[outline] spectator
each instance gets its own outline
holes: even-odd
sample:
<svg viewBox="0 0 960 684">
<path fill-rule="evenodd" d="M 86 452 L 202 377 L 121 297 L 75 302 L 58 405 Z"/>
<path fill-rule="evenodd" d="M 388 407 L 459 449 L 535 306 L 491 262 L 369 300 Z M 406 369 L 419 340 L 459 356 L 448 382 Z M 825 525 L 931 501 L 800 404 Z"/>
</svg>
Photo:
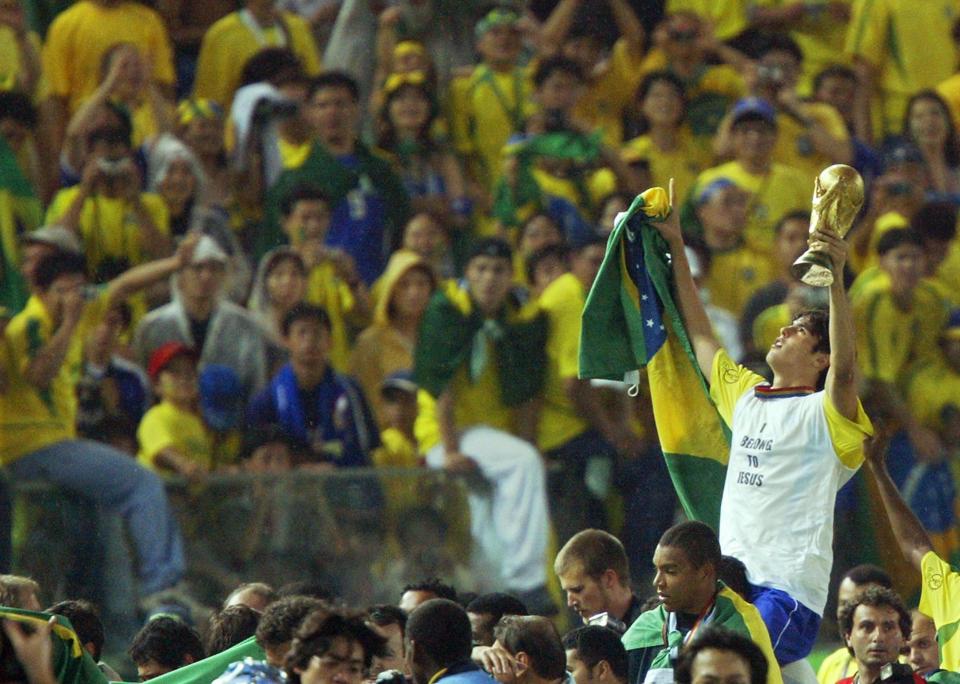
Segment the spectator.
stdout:
<svg viewBox="0 0 960 684">
<path fill-rule="evenodd" d="M 386 640 L 364 624 L 360 618 L 319 610 L 307 616 L 297 631 L 283 666 L 291 684 L 327 684 L 338 682 L 345 684 L 360 684 L 372 664 L 373 658 L 387 655 Z"/>
<path fill-rule="evenodd" d="M 747 27 L 747 17 L 742 5 L 730 0 L 668 0 L 665 4 L 665 10 L 669 15 L 683 14 L 695 16 L 705 23 L 711 26 L 717 39 L 725 41 L 735 38 Z"/>
<path fill-rule="evenodd" d="M 896 682 L 910 682 L 918 684 L 924 681 L 920 675 L 913 673 L 908 665 L 901 665 L 898 661 L 901 649 L 909 638 L 911 623 L 910 616 L 898 595 L 891 590 L 879 587 L 866 588 L 848 602 L 841 606 L 838 613 L 840 633 L 857 663 L 857 675 L 841 680 L 837 684 L 851 684 L 855 681 L 870 683 L 886 678 Z M 882 671 L 887 668 L 892 665 L 892 673 L 887 674 Z"/>
<path fill-rule="evenodd" d="M 376 681 L 377 676 L 382 672 L 390 670 L 400 671 L 406 675 L 410 674 L 407 666 L 404 648 L 404 632 L 407 619 L 407 614 L 397 606 L 383 604 L 371 607 L 367 612 L 367 625 L 373 631 L 385 639 L 388 653 L 382 656 L 374 656 L 368 678 Z"/>
<path fill-rule="evenodd" d="M 709 154 L 702 144 L 697 144 L 686 125 L 687 102 L 684 83 L 670 71 L 656 71 L 646 74 L 636 93 L 635 102 L 640 114 L 640 135 L 625 143 L 621 151 L 622 158 L 644 179 L 646 187 L 667 187 L 670 179 L 674 179 L 677 197 L 685 197 L 692 188 L 697 175 L 708 166 Z"/>
<path fill-rule="evenodd" d="M 442 682 L 446 684 L 492 684 L 493 678 L 471 662 L 471 629 L 470 622 L 464 609 L 451 600 L 443 599 L 434 599 L 425 602 L 414 610 L 408 618 L 405 634 L 405 646 L 414 684 L 428 684 L 432 682 Z"/>
<path fill-rule="evenodd" d="M 28 24 L 22 0 L 6 0 L 3 5 L 0 21 L 0 51 L 4 56 L 5 71 L 0 90 L 22 92 L 29 100 L 40 101 L 45 95 L 47 84 L 43 77 L 41 59 L 41 38 Z"/>
<path fill-rule="evenodd" d="M 870 95 L 873 112 L 873 139 L 878 140 L 899 132 L 907 101 L 912 94 L 926 88 L 932 88 L 949 77 L 954 70 L 952 29 L 958 10 L 947 0 L 934 0 L 918 8 L 893 0 L 884 0 L 880 4 L 867 0 L 854 0 L 845 43 L 845 52 L 852 55 L 861 86 Z"/>
<path fill-rule="evenodd" d="M 39 600 L 40 588 L 38 583 L 31 578 L 17 575 L 3 574 L 0 578 L 0 605 L 34 611 L 41 611 L 41 604 Z"/>
<path fill-rule="evenodd" d="M 938 353 L 914 364 L 905 382 L 905 398 L 912 414 L 921 425 L 937 434 L 947 449 L 951 443 L 951 429 L 953 422 L 950 406 L 960 407 L 960 310 L 953 309 L 939 337 Z"/>
<path fill-rule="evenodd" d="M 18 194 L 37 194 L 45 200 L 51 196 L 51 170 L 56 167 L 52 162 L 55 153 L 48 149 L 48 142 L 45 138 L 45 129 L 40 127 L 39 113 L 29 96 L 21 92 L 4 92 L 0 89 L 0 139 L 4 140 L 9 149 L 3 155 L 11 155 L 6 163 L 13 165 L 4 173 L 13 174 L 16 167 L 20 173 L 8 177 L 8 182 L 17 176 L 26 181 L 26 187 L 20 190 Z M 0 32 L 5 27 L 0 22 Z M 0 52 L 4 48 L 0 42 Z"/>
<path fill-rule="evenodd" d="M 932 619 L 914 608 L 911 612 L 911 629 L 908 642 L 909 650 L 908 662 L 915 674 L 919 675 L 929 681 L 930 676 L 938 672 L 945 672 L 940 667 L 940 659 L 939 648 L 936 638 L 936 629 Z"/>
<path fill-rule="evenodd" d="M 426 213 L 419 213 L 411 217 L 404 228 L 401 248 L 419 255 L 424 260 L 433 267 L 434 272 L 443 277 L 452 277 L 454 269 L 453 257 L 450 251 L 450 244 L 451 240 L 445 226 L 436 216 Z M 379 291 L 379 287 L 376 283 L 372 289 L 376 295 Z"/>
<path fill-rule="evenodd" d="M 104 628 L 97 610 L 93 604 L 84 600 L 66 600 L 53 605 L 44 612 L 61 615 L 69 620 L 84 648 L 97 664 L 98 668 L 108 681 L 121 681 L 119 674 L 101 659 L 105 637 Z"/>
<path fill-rule="evenodd" d="M 377 418 L 382 422 L 384 417 L 380 397 L 380 391 L 385 379 L 393 373 L 412 370 L 418 331 L 431 296 L 437 287 L 436 276 L 427 262 L 411 252 L 401 251 L 391 256 L 386 271 L 379 282 L 379 293 L 372 324 L 357 337 L 348 365 L 365 395 L 371 399 L 371 405 Z"/>
<path fill-rule="evenodd" d="M 846 66 L 832 65 L 817 73 L 813 81 L 812 100 L 830 105 L 843 119 L 851 138 L 853 149 L 853 162 L 851 163 L 863 177 L 866 185 L 882 172 L 881 160 L 875 149 L 871 146 L 869 133 L 871 129 L 869 101 L 869 93 L 865 93 L 854 70 Z"/>
<path fill-rule="evenodd" d="M 948 106 L 935 91 L 926 90 L 913 95 L 908 102 L 903 125 L 903 135 L 917 146 L 923 156 L 927 172 L 928 182 L 927 193 L 937 199 L 942 199 L 960 203 L 960 145 Z"/>
<path fill-rule="evenodd" d="M 294 595 L 279 599 L 271 603 L 263 613 L 256 631 L 256 642 L 265 652 L 267 664 L 282 669 L 287 654 L 300 625 L 309 614 L 316 616 L 319 612 L 327 610 L 325 602 L 315 598 Z"/>
<path fill-rule="evenodd" d="M 599 9 L 580 0 L 564 0 L 558 2 L 541 29 L 540 42 L 540 53 L 546 57 L 559 54 L 575 61 L 586 78 L 585 89 L 574 110 L 573 117 L 579 125 L 588 130 L 598 129 L 602 132 L 604 144 L 617 149 L 623 142 L 623 120 L 631 98 L 642 74 L 640 67 L 645 38 L 643 27 L 627 0 L 607 0 L 607 4 L 613 16 L 619 35 L 609 55 L 605 54 L 603 38 L 585 17 L 584 9 L 589 9 L 591 13 Z"/>
<path fill-rule="evenodd" d="M 526 257 L 525 264 L 525 280 L 531 301 L 539 301 L 548 287 L 556 280 L 569 272 L 569 250 L 564 244 L 551 244 L 535 251 Z"/>
<path fill-rule="evenodd" d="M 399 607 L 409 615 L 419 605 L 433 599 L 444 599 L 450 601 L 457 601 L 456 589 L 452 586 L 443 582 L 440 578 L 432 577 L 421 581 L 406 585 L 402 591 Z"/>
<path fill-rule="evenodd" d="M 706 681 L 725 680 L 741 682 L 745 684 L 762 684 L 771 680 L 769 669 L 771 666 L 756 643 L 738 633 L 719 626 L 708 626 L 690 645 L 681 652 L 681 656 L 674 668 L 674 678 L 677 684 L 698 684 Z"/>
<path fill-rule="evenodd" d="M 161 87 L 166 97 L 172 97 L 175 78 L 172 50 L 166 28 L 161 18 L 153 9 L 132 0 L 81 0 L 58 15 L 49 27 L 43 53 L 43 71 L 50 84 L 50 97 L 54 112 L 55 128 L 53 149 L 59 149 L 68 120 L 80 107 L 83 101 L 94 92 L 102 78 L 101 66 L 105 55 L 119 40 L 134 46 L 151 66 L 152 77 Z"/>
<path fill-rule="evenodd" d="M 242 604 L 238 604 L 224 608 L 210 616 L 206 642 L 206 652 L 208 656 L 212 656 L 228 649 L 255 635 L 261 615 L 259 611 Z"/>
<path fill-rule="evenodd" d="M 200 237 L 190 262 L 179 269 L 173 284 L 174 294 L 171 302 L 150 312 L 140 323 L 135 331 L 133 347 L 142 365 L 146 367 L 153 352 L 164 343 L 176 341 L 199 351 L 200 369 L 210 362 L 230 367 L 241 379 L 244 397 L 248 397 L 265 383 L 267 374 L 266 340 L 257 323 L 241 308 L 225 300 L 224 293 L 229 289 L 228 256 L 212 237 L 205 235 Z"/>
<path fill-rule="evenodd" d="M 750 194 L 749 207 L 745 238 L 758 251 L 769 253 L 773 243 L 774 227 L 781 217 L 791 211 L 809 209 L 811 201 L 813 177 L 808 177 L 796 169 L 774 161 L 773 153 L 778 134 L 776 112 L 768 103 L 757 98 L 740 100 L 733 108 L 729 116 L 730 137 L 734 157 L 733 161 L 708 169 L 698 176 L 693 192 L 695 197 L 715 179 L 726 178 Z"/>
<path fill-rule="evenodd" d="M 340 467 L 356 467 L 370 464 L 371 452 L 379 446 L 379 435 L 362 392 L 353 381 L 337 373 L 330 367 L 331 329 L 329 318 L 322 308 L 300 303 L 285 316 L 281 332 L 291 358 L 265 388 L 252 399 L 248 412 L 248 427 L 279 424 L 288 437 L 309 448 L 310 461 Z"/>
<path fill-rule="evenodd" d="M 519 684 L 538 684 L 559 683 L 565 681 L 567 676 L 565 655 L 562 643 L 556 628 L 547 618 L 540 616 L 527 616 L 509 615 L 502 618 L 497 624 L 494 631 L 497 644 L 511 656 L 515 664 L 511 671 L 494 671 L 495 679 L 504 684 L 515 682 Z"/>
<path fill-rule="evenodd" d="M 566 652 L 567 669 L 576 684 L 588 684 L 593 681 L 599 684 L 628 684 L 628 665 L 626 651 L 616 631 L 599 625 L 587 625 L 568 632 L 563 638 L 563 645 Z"/>
<path fill-rule="evenodd" d="M 556 220 L 549 214 L 542 211 L 538 211 L 527 218 L 520 227 L 517 236 L 517 247 L 514 259 L 514 280 L 519 283 L 529 285 L 532 283 L 527 279 L 526 266 L 527 260 L 536 252 L 548 246 L 564 246 L 565 238 Z"/>
<path fill-rule="evenodd" d="M 288 360 L 288 353 L 284 346 L 281 331 L 283 319 L 292 308 L 304 301 L 307 289 L 308 269 L 300 253 L 289 247 L 282 246 L 268 252 L 261 260 L 248 305 L 249 311 L 261 326 L 269 345 L 268 351 L 269 355 L 268 366 L 272 372 Z"/>
<path fill-rule="evenodd" d="M 470 621 L 473 646 L 493 647 L 495 640 L 494 629 L 504 615 L 527 615 L 527 609 L 520 600 L 511 595 L 497 592 L 477 596 L 465 606 Z"/>
<path fill-rule="evenodd" d="M 222 107 L 212 100 L 204 99 L 188 99 L 180 102 L 176 114 L 176 136 L 189 147 L 201 165 L 204 175 L 207 180 L 201 200 L 205 204 L 223 207 L 229 207 L 233 198 L 233 189 L 226 162 L 224 131 L 224 113 Z"/>
<path fill-rule="evenodd" d="M 136 666 L 139 680 L 143 682 L 173 671 L 202 659 L 205 657 L 202 644 L 196 631 L 176 617 L 158 616 L 149 621 L 136 635 L 129 649 L 129 656 Z"/>
<path fill-rule="evenodd" d="M 107 511 L 124 515 L 139 558 L 140 590 L 145 597 L 168 589 L 178 582 L 185 568 L 180 537 L 159 479 L 116 450 L 95 442 L 75 439 L 75 377 L 72 370 L 79 362 L 84 334 L 103 312 L 150 284 L 168 276 L 191 258 L 192 243 L 185 243 L 174 256 L 131 269 L 109 283 L 92 301 L 85 298 L 85 263 L 77 254 L 54 254 L 43 258 L 34 269 L 33 286 L 34 292 L 23 311 L 6 326 L 5 338 L 10 360 L 6 390 L 0 394 L 0 447 L 9 472 L 20 481 L 41 480 L 52 482 L 93 501 L 103 503 Z"/>
<path fill-rule="evenodd" d="M 240 585 L 230 593 L 224 601 L 223 608 L 227 608 L 236 605 L 245 605 L 262 614 L 270 604 L 277 600 L 277 594 L 273 588 L 263 582 L 252 582 Z"/>
<path fill-rule="evenodd" d="M 194 97 L 212 100 L 225 108 L 230 106 L 235 92 L 241 84 L 241 73 L 248 60 L 261 50 L 271 47 L 287 47 L 298 57 L 308 76 L 316 76 L 320 71 L 320 58 L 308 24 L 299 16 L 277 9 L 274 0 L 245 0 L 243 9 L 232 12 L 213 24 L 204 35 L 198 58 L 194 86 Z"/>
<path fill-rule="evenodd" d="M 373 461 L 379 467 L 415 467 L 420 465 L 420 458 L 417 449 L 414 428 L 417 415 L 417 386 L 413 381 L 411 372 L 407 370 L 393 373 L 385 378 L 380 389 L 380 402 L 381 448 L 374 452 Z M 392 486 L 390 498 L 395 510 L 399 509 L 402 502 L 408 501 L 415 503 L 416 496 L 410 496 L 408 481 L 401 481 Z"/>
<path fill-rule="evenodd" d="M 493 486 L 489 495 L 470 491 L 472 536 L 490 559 L 500 558 L 500 572 L 506 589 L 512 591 L 534 611 L 550 611 L 543 561 L 548 521 L 543 465 L 532 443 L 537 425 L 531 414 L 543 383 L 543 353 L 547 328 L 543 316 L 519 309 L 510 296 L 512 252 L 506 242 L 491 237 L 476 244 L 466 265 L 466 287 L 436 292 L 422 322 L 415 358 L 415 380 L 423 390 L 416 430 L 428 466 L 455 472 L 479 471 Z M 489 539 L 491 529 L 497 534 L 496 542 Z"/>
</svg>

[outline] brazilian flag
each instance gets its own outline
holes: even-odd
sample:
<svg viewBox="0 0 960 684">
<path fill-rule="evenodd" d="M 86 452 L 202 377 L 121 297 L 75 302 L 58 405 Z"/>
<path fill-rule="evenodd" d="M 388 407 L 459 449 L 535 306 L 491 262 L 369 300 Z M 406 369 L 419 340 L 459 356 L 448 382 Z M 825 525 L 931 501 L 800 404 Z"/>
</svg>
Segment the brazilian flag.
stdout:
<svg viewBox="0 0 960 684">
<path fill-rule="evenodd" d="M 13 312 L 19 311 L 25 303 L 29 293 L 19 271 L 19 239 L 22 234 L 36 229 L 40 224 L 42 213 L 40 203 L 31 184 L 19 166 L 14 152 L 4 139 L 0 136 L 0 305 Z"/>
<path fill-rule="evenodd" d="M 197 661 L 191 664 L 150 680 L 159 684 L 209 684 L 222 675 L 231 664 L 250 658 L 260 661 L 264 659 L 265 655 L 262 649 L 256 642 L 255 637 L 249 638 L 222 652 Z"/>
<path fill-rule="evenodd" d="M 106 684 L 106 679 L 90 655 L 83 647 L 69 620 L 62 616 L 57 616 L 51 631 L 53 666 L 53 674 L 59 684 Z M 5 607 L 0 607 L 0 620 L 14 622 L 31 631 L 45 628 L 52 615 L 47 613 L 43 613 Z M 10 664 L 14 660 L 4 657 L 4 677 L 10 681 L 20 681 Z M 9 644 L 4 634 L 4 648 Z M 21 681 L 27 681 L 24 675 Z"/>
<path fill-rule="evenodd" d="M 653 188 L 638 196 L 617 222 L 608 242 L 605 257 L 589 295 L 582 317 L 579 377 L 639 382 L 639 369 L 645 368 L 661 447 L 677 494 L 687 516 L 718 528 L 721 500 L 729 451 L 729 433 L 709 396 L 707 383 L 700 371 L 673 295 L 674 287 L 668 246 L 653 224 L 664 220 L 670 211 L 667 193 L 661 188 Z"/>
</svg>

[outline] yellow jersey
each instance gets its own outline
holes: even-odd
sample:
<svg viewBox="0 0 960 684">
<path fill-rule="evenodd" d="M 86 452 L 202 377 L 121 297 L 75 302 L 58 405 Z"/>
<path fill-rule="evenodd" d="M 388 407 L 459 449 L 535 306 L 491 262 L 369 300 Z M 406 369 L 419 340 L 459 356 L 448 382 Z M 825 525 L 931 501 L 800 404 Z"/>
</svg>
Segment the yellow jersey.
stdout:
<svg viewBox="0 0 960 684">
<path fill-rule="evenodd" d="M 602 73 L 587 82 L 585 90 L 573 111 L 573 117 L 590 130 L 599 129 L 602 133 L 604 143 L 615 148 L 620 146 L 623 141 L 623 120 L 624 112 L 631 103 L 642 74 L 640 69 L 642 58 L 632 54 L 629 44 L 626 40 L 621 38 L 614 44 L 612 52 L 605 68 Z"/>
<path fill-rule="evenodd" d="M 777 118 L 777 141 L 773 155 L 776 162 L 793 167 L 809 178 L 809 182 L 812 190 L 813 179 L 826 167 L 836 163 L 835 159 L 816 151 L 806 127 L 793 117 L 778 111 Z M 817 122 L 835 139 L 841 141 L 848 141 L 850 137 L 844 121 L 832 106 L 822 103 L 803 103 L 801 107 L 803 115 Z"/>
<path fill-rule="evenodd" d="M 671 177 L 675 180 L 676 197 L 684 198 L 690 192 L 698 175 L 708 167 L 711 157 L 710 149 L 697 142 L 688 130 L 684 129 L 680 132 L 676 147 L 670 151 L 664 151 L 657 147 L 649 135 L 642 135 L 627 142 L 621 150 L 621 157 L 628 164 L 642 163 L 649 169 L 652 185 L 666 188 Z"/>
<path fill-rule="evenodd" d="M 772 270 L 769 253 L 760 252 L 745 243 L 731 249 L 712 251 L 710 269 L 705 285 L 710 294 L 710 303 L 731 313 L 739 319 L 747 303 L 754 293 L 772 280 Z"/>
<path fill-rule="evenodd" d="M 137 437 L 139 444 L 138 461 L 145 467 L 158 472 L 164 472 L 155 462 L 156 455 L 170 448 L 183 457 L 211 469 L 215 466 L 213 454 L 213 440 L 199 413 L 183 410 L 166 401 L 162 401 L 144 414 L 137 431 Z"/>
<path fill-rule="evenodd" d="M 721 40 L 726 40 L 734 37 L 744 30 L 748 25 L 745 0 L 667 0 L 665 9 L 667 14 L 682 12 L 691 12 L 699 15 L 713 26 L 715 36 Z"/>
<path fill-rule="evenodd" d="M 332 263 L 325 261 L 313 267 L 308 276 L 306 299 L 308 303 L 324 308 L 330 318 L 332 347 L 329 358 L 330 365 L 339 372 L 349 372 L 350 341 L 347 317 L 354 310 L 355 300 L 352 292 L 345 282 L 339 278 Z"/>
<path fill-rule="evenodd" d="M 960 671 L 960 612 L 960 574 L 948 564 L 943 561 L 933 552 L 929 552 L 924 557 L 921 564 L 922 586 L 919 610 L 933 619 L 937 632 L 937 638 L 940 648 L 941 668 L 951 672 Z"/>
</svg>

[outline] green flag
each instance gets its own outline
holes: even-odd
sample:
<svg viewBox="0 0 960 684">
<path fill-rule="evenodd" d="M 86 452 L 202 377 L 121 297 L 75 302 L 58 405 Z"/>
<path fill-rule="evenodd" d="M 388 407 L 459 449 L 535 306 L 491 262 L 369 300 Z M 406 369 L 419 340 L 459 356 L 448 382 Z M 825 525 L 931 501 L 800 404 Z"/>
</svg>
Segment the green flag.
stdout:
<svg viewBox="0 0 960 684">
<path fill-rule="evenodd" d="M 19 311 L 25 303 L 29 293 L 19 271 L 19 241 L 22 234 L 36 229 L 40 225 L 42 214 L 40 203 L 30 182 L 19 166 L 14 152 L 2 137 L 0 137 L 0 271 L 0 304 L 13 312 Z"/>
<path fill-rule="evenodd" d="M 255 637 L 250 637 L 244 641 L 224 651 L 168 673 L 157 677 L 150 681 L 156 684 L 209 684 L 225 672 L 230 664 L 249 658 L 256 660 L 263 660 L 265 655 L 262 649 L 256 642 Z"/>
<path fill-rule="evenodd" d="M 51 631 L 54 676 L 59 684 L 105 684 L 106 680 L 89 653 L 85 650 L 68 619 L 58 615 Z M 45 628 L 52 615 L 48 613 L 36 612 L 0 606 L 0 619 L 16 622 L 28 630 L 37 630 Z M 17 681 L 11 671 L 3 673 L 12 681 Z M 9 666 L 10 661 L 5 658 L 5 667 Z M 4 647 L 8 638 L 4 634 Z"/>
</svg>

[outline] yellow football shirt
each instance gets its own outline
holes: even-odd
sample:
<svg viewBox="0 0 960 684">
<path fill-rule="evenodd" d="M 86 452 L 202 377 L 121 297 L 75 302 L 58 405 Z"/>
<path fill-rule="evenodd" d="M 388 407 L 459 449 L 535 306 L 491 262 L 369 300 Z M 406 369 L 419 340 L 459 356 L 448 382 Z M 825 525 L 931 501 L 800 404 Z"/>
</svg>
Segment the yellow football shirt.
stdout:
<svg viewBox="0 0 960 684">
<path fill-rule="evenodd" d="M 676 196 L 683 198 L 690 192 L 698 175 L 707 168 L 711 157 L 709 148 L 697 143 L 689 132 L 685 129 L 680 133 L 677 145 L 673 150 L 666 152 L 657 147 L 649 135 L 642 135 L 627 142 L 621 150 L 621 156 L 627 164 L 644 163 L 648 168 L 653 186 L 667 188 L 670 178 L 674 178 Z"/>
<path fill-rule="evenodd" d="M 841 647 L 826 657 L 822 662 L 817 672 L 817 678 L 818 684 L 835 684 L 840 680 L 852 676 L 857 673 L 858 669 L 856 659 L 851 655 L 846 647 Z"/>
<path fill-rule="evenodd" d="M 922 584 L 919 610 L 933 619 L 936 628 L 940 647 L 941 667 L 948 671 L 955 672 L 960 670 L 960 574 L 931 551 L 923 557 L 921 566 Z"/>
<path fill-rule="evenodd" d="M 349 372 L 350 345 L 347 317 L 354 310 L 355 300 L 349 287 L 336 274 L 334 265 L 330 262 L 323 262 L 313 267 L 308 277 L 306 302 L 324 308 L 330 318 L 332 347 L 329 360 L 334 369 L 340 372 Z"/>
<path fill-rule="evenodd" d="M 773 153 L 775 161 L 794 168 L 808 177 L 812 193 L 813 180 L 826 167 L 836 163 L 834 159 L 815 150 L 809 133 L 805 126 L 793 117 L 781 112 L 777 114 L 777 142 Z M 817 122 L 836 140 L 845 141 L 849 140 L 849 133 L 843 120 L 831 105 L 820 103 L 803 103 L 802 108 L 803 115 Z"/>
<path fill-rule="evenodd" d="M 140 226 L 127 200 L 94 195 L 85 199 L 80 215 L 80 230 L 88 267 L 92 273 L 107 259 L 126 259 L 131 266 L 144 262 L 142 237 Z M 151 193 L 143 193 L 140 198 L 160 233 L 169 234 L 169 214 L 163 199 L 158 195 Z M 47 211 L 46 222 L 50 224 L 56 223 L 67 211 L 80 191 L 78 185 L 59 191 Z"/>
<path fill-rule="evenodd" d="M 600 75 L 587 82 L 586 89 L 573 111 L 574 118 L 591 130 L 598 129 L 603 133 L 603 143 L 615 148 L 620 146 L 623 140 L 623 115 L 626 108 L 630 105 L 642 74 L 640 70 L 641 59 L 631 53 L 629 43 L 621 38 L 615 43 L 606 67 Z"/>
<path fill-rule="evenodd" d="M 82 367 L 82 351 L 84 342 L 93 326 L 100 320 L 104 311 L 105 297 L 101 296 L 87 304 L 82 317 L 73 334 L 64 362 L 48 387 L 41 389 L 29 383 L 25 377 L 26 371 L 37 354 L 55 333 L 52 320 L 39 298 L 32 296 L 22 311 L 9 322 L 4 333 L 4 342 L 0 357 L 5 367 L 7 386 L 0 394 L 0 464 L 8 464 L 25 455 L 64 440 L 76 437 L 75 427 L 77 403 L 76 386 Z"/>
<path fill-rule="evenodd" d="M 856 326 L 858 361 L 865 378 L 896 384 L 910 363 L 927 359 L 936 358 L 940 333 L 947 320 L 948 308 L 932 286 L 923 282 L 915 289 L 913 302 L 906 310 L 897 305 L 890 292 L 889 280 L 886 276 L 867 273 L 872 282 L 862 287 L 855 282 L 851 289 L 851 302 Z"/>
<path fill-rule="evenodd" d="M 907 101 L 912 94 L 924 88 L 933 88 L 953 74 L 956 64 L 956 52 L 951 33 L 958 14 L 958 0 L 926 0 L 922 3 L 911 0 L 854 0 L 844 48 L 849 55 L 860 57 L 870 63 L 878 72 L 878 100 L 873 101 L 875 126 L 874 135 L 877 139 L 901 132 Z"/>
<path fill-rule="evenodd" d="M 918 421 L 937 432 L 942 429 L 942 409 L 950 404 L 960 407 L 960 376 L 945 364 L 941 358 L 926 360 L 914 365 L 907 374 L 905 380 L 907 401 L 911 412 Z"/>
<path fill-rule="evenodd" d="M 581 322 L 581 317 L 587 294 L 581 282 L 571 272 L 561 276 L 545 289 L 538 302 L 541 309 L 546 313 L 549 323 L 549 335 L 546 348 L 547 366 L 543 403 L 538 432 L 538 447 L 544 452 L 559 447 L 588 429 L 588 423 L 578 415 L 565 390 L 565 381 L 578 378 Z"/>
<path fill-rule="evenodd" d="M 721 40 L 726 40 L 736 36 L 747 27 L 747 18 L 745 0 L 667 0 L 666 7 L 667 14 L 685 11 L 697 14 L 712 24 L 717 38 Z"/>
<path fill-rule="evenodd" d="M 712 252 L 709 274 L 705 282 L 706 287 L 710 294 L 710 303 L 726 310 L 738 318 L 742 315 L 744 308 L 752 295 L 772 280 L 772 271 L 769 254 L 760 252 L 746 244 L 731 249 Z"/>
<path fill-rule="evenodd" d="M 8 26 L 0 25 L 0 91 L 22 91 L 21 82 L 23 67 L 19 43 L 13 30 Z M 37 104 L 41 103 L 49 93 L 49 85 L 42 72 L 38 77 L 33 89 L 27 93 Z M 38 34 L 30 30 L 26 35 L 27 42 L 31 45 L 38 55 L 42 54 L 42 43 Z"/>
<path fill-rule="evenodd" d="M 144 414 L 137 431 L 137 437 L 139 444 L 138 461 L 146 467 L 159 472 L 163 472 L 155 462 L 156 455 L 165 450 L 172 449 L 184 458 L 202 465 L 209 469 L 214 466 L 212 437 L 199 414 L 183 410 L 166 401 L 162 401 Z"/>
<path fill-rule="evenodd" d="M 276 26 L 264 30 L 259 28 L 254 21 L 245 19 L 245 11 L 237 11 L 223 17 L 209 28 L 203 38 L 198 58 L 193 97 L 211 99 L 228 108 L 231 103 L 234 93 L 239 86 L 242 72 L 247 61 L 262 49 L 270 47 L 288 47 L 301 61 L 304 71 L 311 77 L 319 74 L 321 70 L 321 60 L 309 24 L 299 16 L 288 12 L 281 13 L 283 28 Z"/>
<path fill-rule="evenodd" d="M 775 163 L 766 175 L 757 175 L 747 172 L 738 161 L 732 161 L 704 171 L 697 179 L 694 186 L 694 192 L 717 179 L 726 178 L 751 194 L 748 207 L 748 221 L 745 231 L 745 238 L 752 247 L 761 253 L 770 254 L 773 246 L 775 224 L 786 214 L 795 210 L 810 211 L 814 179 L 791 167 Z"/>
<path fill-rule="evenodd" d="M 492 191 L 496 180 L 500 177 L 503 163 L 501 152 L 511 135 L 522 130 L 523 120 L 535 110 L 530 98 L 531 90 L 528 70 L 519 68 L 504 72 L 497 72 L 482 64 L 476 67 L 471 75 L 455 79 L 450 86 L 448 119 L 450 123 L 452 141 L 457 152 L 467 159 L 473 174 L 488 191 Z"/>
<path fill-rule="evenodd" d="M 87 0 L 81 0 L 57 16 L 49 27 L 43 53 L 43 70 L 52 95 L 68 98 L 70 113 L 75 112 L 82 101 L 95 91 L 100 82 L 101 64 L 104 54 L 118 42 L 133 43 L 152 66 L 154 78 L 162 84 L 171 85 L 175 82 L 172 47 L 163 21 L 155 11 L 139 2 L 123 1 L 109 7 Z"/>
<path fill-rule="evenodd" d="M 781 328 L 788 326 L 792 323 L 792 319 L 789 308 L 786 303 L 769 307 L 760 313 L 753 322 L 752 331 L 752 338 L 755 349 L 764 352 L 769 349 L 779 335 Z"/>
</svg>

